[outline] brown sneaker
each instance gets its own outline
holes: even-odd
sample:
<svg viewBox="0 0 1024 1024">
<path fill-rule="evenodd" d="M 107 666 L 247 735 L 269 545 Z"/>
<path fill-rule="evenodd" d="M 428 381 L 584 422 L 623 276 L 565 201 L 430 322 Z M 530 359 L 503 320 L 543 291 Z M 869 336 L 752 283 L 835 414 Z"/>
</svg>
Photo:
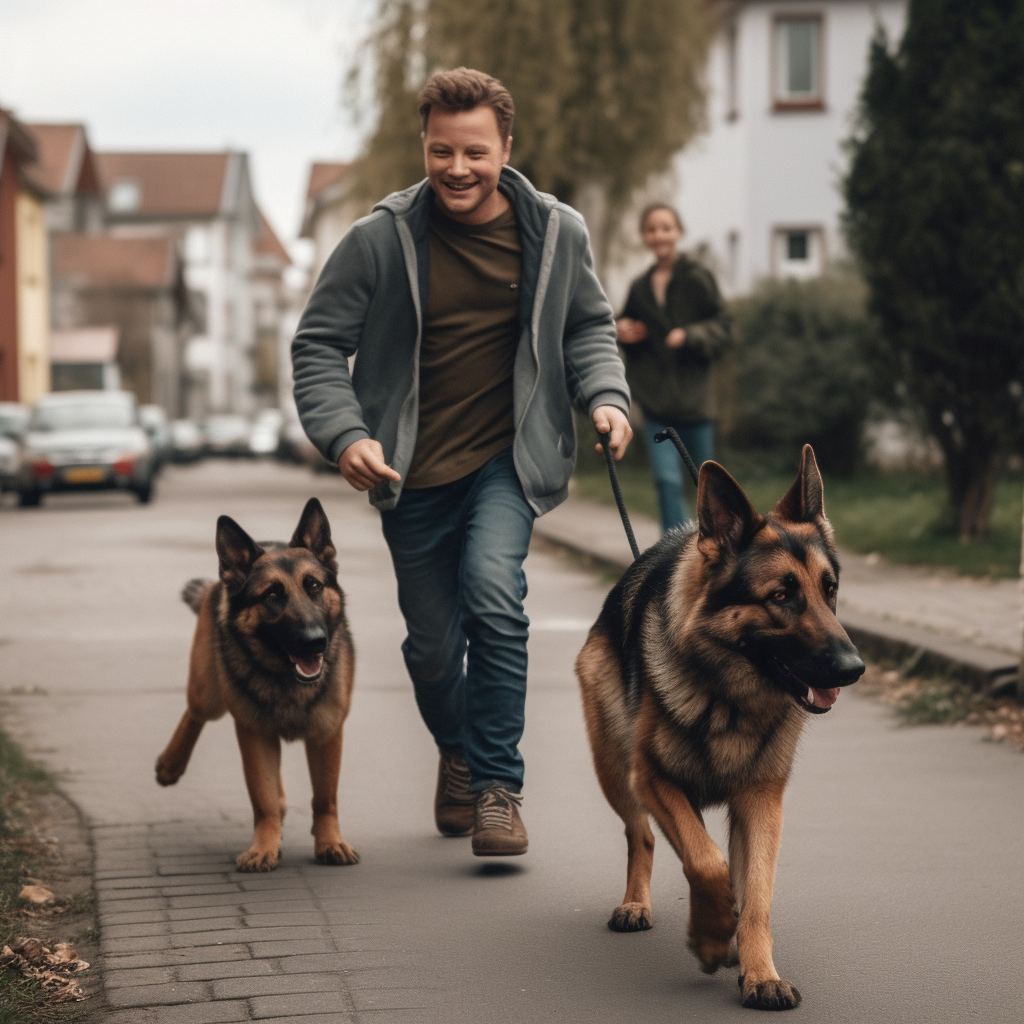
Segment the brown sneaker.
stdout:
<svg viewBox="0 0 1024 1024">
<path fill-rule="evenodd" d="M 471 780 L 469 769 L 462 755 L 442 752 L 440 756 L 438 779 L 435 801 L 435 821 L 440 832 L 446 836 L 466 836 L 473 832 L 475 819 L 474 808 L 477 797 L 468 790 Z"/>
<path fill-rule="evenodd" d="M 475 824 L 472 841 L 472 849 L 475 856 L 511 856 L 525 854 L 528 848 L 528 837 L 519 813 L 522 797 L 500 786 L 495 786 L 480 793 L 476 802 Z"/>
</svg>

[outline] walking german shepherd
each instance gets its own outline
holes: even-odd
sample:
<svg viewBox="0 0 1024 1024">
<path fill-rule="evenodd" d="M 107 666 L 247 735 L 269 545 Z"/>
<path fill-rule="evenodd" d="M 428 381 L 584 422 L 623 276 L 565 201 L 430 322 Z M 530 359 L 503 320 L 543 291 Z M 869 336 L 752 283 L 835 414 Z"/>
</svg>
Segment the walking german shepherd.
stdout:
<svg viewBox="0 0 1024 1024">
<path fill-rule="evenodd" d="M 800 1004 L 799 990 L 776 974 L 769 918 L 782 824 L 782 797 L 806 717 L 826 713 L 839 696 L 839 688 L 857 681 L 865 666 L 835 615 L 839 570 L 831 527 L 824 513 L 822 482 L 811 447 L 806 445 L 797 481 L 766 517 L 758 514 L 736 481 L 717 463 L 705 462 L 699 474 L 697 525 L 672 531 L 634 563 L 611 592 L 576 662 L 596 771 L 606 797 L 625 823 L 628 847 L 627 892 L 608 923 L 614 931 L 634 931 L 652 927 L 650 892 L 654 839 L 647 816 L 652 815 L 681 859 L 690 888 L 689 945 L 707 973 L 739 963 L 743 1006 L 786 1010 Z M 729 864 L 704 827 L 701 809 L 724 804 L 729 808 Z"/>
<path fill-rule="evenodd" d="M 163 786 L 175 784 L 184 772 L 204 723 L 232 713 L 255 820 L 254 843 L 235 860 L 239 872 L 271 871 L 277 866 L 286 799 L 281 776 L 281 740 L 304 739 L 313 790 L 313 829 L 316 861 L 331 864 L 354 864 L 359 857 L 341 835 L 337 813 L 337 791 L 341 764 L 343 724 L 349 711 L 354 669 L 354 651 L 345 615 L 345 599 L 337 580 L 337 564 L 328 521 L 318 499 L 309 499 L 290 543 L 257 543 L 227 515 L 218 518 L 216 536 L 220 581 L 191 580 L 181 595 L 198 616 L 190 657 L 186 712 L 156 764 L 156 780 Z"/>
</svg>

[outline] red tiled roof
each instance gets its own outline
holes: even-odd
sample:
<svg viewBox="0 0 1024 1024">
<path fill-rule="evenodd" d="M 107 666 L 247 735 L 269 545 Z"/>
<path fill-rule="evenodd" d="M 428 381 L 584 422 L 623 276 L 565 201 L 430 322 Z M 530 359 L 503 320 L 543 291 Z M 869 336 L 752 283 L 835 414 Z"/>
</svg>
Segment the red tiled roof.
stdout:
<svg viewBox="0 0 1024 1024">
<path fill-rule="evenodd" d="M 172 240 L 164 237 L 152 238 L 123 238 L 95 235 L 69 234 L 57 236 L 54 241 L 54 264 L 56 278 L 69 280 L 86 287 L 97 287 L 149 289 L 167 287 L 174 283 L 175 271 L 175 253 Z"/>
<path fill-rule="evenodd" d="M 112 186 L 123 179 L 137 182 L 140 189 L 139 205 L 129 213 L 138 216 L 215 216 L 220 210 L 229 153 L 151 153 L 97 153 L 96 158 L 103 190 L 108 193 Z"/>
<path fill-rule="evenodd" d="M 307 199 L 313 197 L 341 178 L 351 165 L 350 163 L 340 163 L 316 162 L 311 165 L 307 195 Z"/>
<path fill-rule="evenodd" d="M 31 175 L 44 188 L 53 193 L 63 193 L 76 136 L 80 126 L 72 124 L 32 124 L 26 126 L 34 138 L 38 154 L 38 161 L 31 169 Z"/>
<path fill-rule="evenodd" d="M 290 256 L 261 210 L 257 208 L 260 227 L 260 232 L 254 244 L 254 251 L 259 254 L 276 256 L 287 264 L 291 264 Z"/>
<path fill-rule="evenodd" d="M 97 194 L 100 190 L 94 163 L 94 156 L 85 137 L 84 125 L 79 124 L 27 124 L 27 128 L 35 141 L 38 153 L 38 162 L 30 166 L 30 174 L 37 183 L 49 192 L 57 194 Z M 77 168 L 69 167 L 76 153 L 81 153 Z M 83 147 L 78 149 L 75 144 L 80 133 L 82 137 Z M 69 181 L 69 175 L 72 171 L 77 174 L 76 180 Z"/>
</svg>

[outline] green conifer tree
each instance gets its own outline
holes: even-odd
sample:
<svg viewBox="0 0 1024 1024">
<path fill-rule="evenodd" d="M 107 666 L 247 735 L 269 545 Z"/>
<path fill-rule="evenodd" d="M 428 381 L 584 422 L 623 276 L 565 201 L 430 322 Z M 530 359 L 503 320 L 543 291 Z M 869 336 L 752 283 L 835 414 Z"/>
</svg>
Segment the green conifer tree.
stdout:
<svg viewBox="0 0 1024 1024">
<path fill-rule="evenodd" d="M 870 288 L 870 305 L 881 327 L 875 363 L 891 379 L 902 383 L 908 398 L 920 411 L 944 452 L 951 518 L 963 542 L 987 535 L 996 483 L 1009 453 L 1021 442 L 1024 369 L 1024 0 L 909 0 L 907 31 L 894 52 L 880 32 L 871 46 L 869 72 L 861 99 L 859 128 L 850 144 L 852 163 L 845 185 L 848 237 Z"/>
</svg>

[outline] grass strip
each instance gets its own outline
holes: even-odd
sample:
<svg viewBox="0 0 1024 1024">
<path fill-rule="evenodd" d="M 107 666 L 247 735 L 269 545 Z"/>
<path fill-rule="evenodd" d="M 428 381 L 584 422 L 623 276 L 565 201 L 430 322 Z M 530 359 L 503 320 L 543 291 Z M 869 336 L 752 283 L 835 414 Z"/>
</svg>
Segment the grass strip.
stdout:
<svg viewBox="0 0 1024 1024">
<path fill-rule="evenodd" d="M 19 894 L 26 881 L 44 869 L 49 851 L 47 845 L 36 833 L 32 801 L 53 789 L 53 781 L 46 771 L 26 757 L 22 750 L 4 731 L 0 730 L 0 949 L 19 935 L 32 934 L 38 923 L 27 916 Z M 40 983 L 0 968 L 0 1024 L 44 1024 L 68 1020 L 81 1014 L 80 1006 L 54 1005 Z"/>
<path fill-rule="evenodd" d="M 1024 481 L 1006 478 L 998 484 L 989 538 L 967 544 L 959 543 L 949 524 L 944 479 L 937 475 L 864 473 L 851 479 L 825 478 L 825 504 L 839 544 L 862 555 L 876 552 L 893 563 L 947 568 L 963 575 L 1014 578 L 1019 575 Z M 755 508 L 765 513 L 785 493 L 796 475 L 796 464 L 789 473 L 761 463 L 749 453 L 722 452 L 719 458 L 745 489 Z M 657 495 L 649 469 L 640 460 L 619 466 L 619 478 L 628 509 L 658 518 Z M 575 478 L 576 493 L 584 497 L 615 505 L 602 459 L 582 451 Z M 694 496 L 687 481 L 688 504 L 692 513 Z"/>
</svg>

